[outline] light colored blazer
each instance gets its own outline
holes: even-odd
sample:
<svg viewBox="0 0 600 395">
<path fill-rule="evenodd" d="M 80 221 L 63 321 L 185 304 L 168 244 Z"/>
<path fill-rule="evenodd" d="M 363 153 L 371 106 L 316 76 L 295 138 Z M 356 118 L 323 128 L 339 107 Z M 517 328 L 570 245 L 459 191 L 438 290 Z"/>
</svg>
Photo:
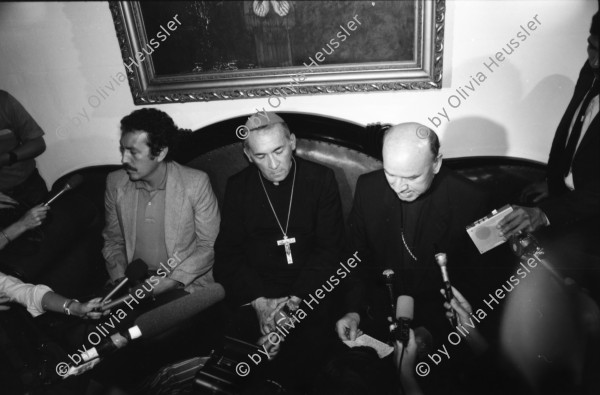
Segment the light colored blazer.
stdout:
<svg viewBox="0 0 600 395">
<path fill-rule="evenodd" d="M 169 261 L 162 264 L 170 272 L 166 277 L 183 283 L 186 291 L 192 292 L 199 287 L 213 283 L 212 268 L 214 261 L 214 243 L 219 231 L 220 215 L 217 200 L 214 194 L 207 174 L 201 171 L 183 166 L 174 162 L 167 162 L 167 178 L 165 204 L 165 241 Z M 103 232 L 104 246 L 102 251 L 111 280 L 123 277 L 127 266 L 132 260 L 136 243 L 136 225 L 138 190 L 123 169 L 108 174 L 105 197 L 106 224 Z"/>
</svg>

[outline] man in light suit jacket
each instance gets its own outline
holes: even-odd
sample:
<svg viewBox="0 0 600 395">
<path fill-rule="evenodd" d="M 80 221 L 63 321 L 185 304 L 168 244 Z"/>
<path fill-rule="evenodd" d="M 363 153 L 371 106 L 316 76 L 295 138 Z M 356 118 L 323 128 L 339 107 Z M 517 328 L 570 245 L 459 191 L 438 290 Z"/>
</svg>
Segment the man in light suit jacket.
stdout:
<svg viewBox="0 0 600 395">
<path fill-rule="evenodd" d="M 123 118 L 121 124 L 120 149 L 124 168 L 108 175 L 105 195 L 106 225 L 103 232 L 104 242 L 103 253 L 110 278 L 114 284 L 124 278 L 127 265 L 135 259 L 142 259 L 154 276 L 145 288 L 151 287 L 154 295 L 181 288 L 188 292 L 213 282 L 212 269 L 214 258 L 213 246 L 219 230 L 220 216 L 217 201 L 207 176 L 204 172 L 186 167 L 169 160 L 169 148 L 179 130 L 168 115 L 156 109 L 140 109 Z"/>
</svg>

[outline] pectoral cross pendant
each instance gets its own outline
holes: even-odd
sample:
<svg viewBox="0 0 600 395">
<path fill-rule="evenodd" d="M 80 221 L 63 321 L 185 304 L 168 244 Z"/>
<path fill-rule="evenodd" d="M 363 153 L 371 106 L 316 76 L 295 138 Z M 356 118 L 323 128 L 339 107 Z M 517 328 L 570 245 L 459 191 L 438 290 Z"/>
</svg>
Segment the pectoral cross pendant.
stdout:
<svg viewBox="0 0 600 395">
<path fill-rule="evenodd" d="M 285 234 L 283 240 L 278 240 L 277 243 L 278 246 L 284 245 L 288 265 L 293 263 L 290 244 L 294 243 L 296 242 L 295 238 L 288 238 Z"/>
</svg>

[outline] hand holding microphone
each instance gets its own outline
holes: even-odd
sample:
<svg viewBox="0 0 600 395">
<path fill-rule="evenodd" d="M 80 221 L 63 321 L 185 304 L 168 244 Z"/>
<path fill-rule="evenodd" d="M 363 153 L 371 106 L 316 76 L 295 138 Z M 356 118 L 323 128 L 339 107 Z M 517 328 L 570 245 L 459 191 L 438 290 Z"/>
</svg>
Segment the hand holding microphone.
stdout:
<svg viewBox="0 0 600 395">
<path fill-rule="evenodd" d="M 416 364 L 417 354 L 417 344 L 414 332 L 411 328 L 409 331 L 409 338 L 406 346 L 399 341 L 398 340 L 394 341 L 394 352 L 393 357 L 395 366 L 400 372 L 401 377 L 414 377 L 414 369 Z"/>
<path fill-rule="evenodd" d="M 418 355 L 418 347 L 415 332 L 410 328 L 414 314 L 414 299 L 410 296 L 402 295 L 398 297 L 396 305 L 396 322 L 391 326 L 395 326 L 392 332 L 395 338 L 393 342 L 394 348 L 394 363 L 400 374 L 400 382 L 403 393 L 411 395 L 422 395 L 423 393 L 414 376 L 415 367 Z M 425 329 L 420 327 L 416 329 L 422 331 Z"/>
<path fill-rule="evenodd" d="M 37 227 L 41 225 L 47 216 L 50 207 L 43 205 L 37 205 L 29 210 L 19 219 L 18 223 L 23 227 L 25 231 L 30 230 Z"/>
<path fill-rule="evenodd" d="M 10 234 L 11 238 L 13 239 L 19 236 L 26 231 L 39 227 L 43 223 L 47 216 L 50 209 L 49 205 L 60 196 L 66 192 L 78 186 L 83 180 L 82 176 L 77 174 L 71 177 L 70 177 L 66 184 L 58 192 L 54 193 L 50 199 L 30 209 L 14 224 L 18 228 L 15 232 Z M 2 194 L 1 195 L 0 200 L 3 204 L 7 202 L 10 203 L 15 201 L 7 196 Z"/>
<path fill-rule="evenodd" d="M 385 269 L 382 274 L 383 280 L 388 292 L 388 296 L 390 304 L 390 312 L 389 318 L 390 322 L 393 322 L 394 313 L 397 311 L 395 305 L 396 299 L 394 291 L 394 287 L 395 273 L 392 269 Z"/>
<path fill-rule="evenodd" d="M 214 283 L 206 286 L 202 289 L 158 307 L 139 316 L 128 330 L 116 333 L 100 342 L 97 346 L 87 350 L 79 356 L 84 364 L 70 367 L 68 372 L 63 378 L 80 374 L 90 369 L 98 363 L 101 358 L 124 347 L 130 342 L 141 337 L 148 338 L 156 336 L 179 325 L 224 298 L 225 293 L 222 285 Z"/>
<path fill-rule="evenodd" d="M 128 282 L 136 283 L 141 280 L 146 276 L 148 268 L 147 264 L 141 259 L 136 259 L 128 265 L 125 271 L 125 276 L 107 295 L 103 297 L 102 302 L 103 304 L 108 302 L 116 292 L 117 292 Z"/>
<path fill-rule="evenodd" d="M 394 338 L 402 343 L 402 344 L 406 349 L 410 336 L 410 326 L 411 326 L 414 314 L 414 299 L 410 296 L 402 295 L 398 297 L 396 305 L 396 319 L 395 323 L 391 325 Z"/>
<path fill-rule="evenodd" d="M 399 341 L 394 341 L 394 363 L 399 374 L 401 389 L 401 393 L 409 395 L 425 395 L 416 379 L 415 374 L 415 368 L 418 356 L 417 343 L 414 331 L 411 329 L 409 333 L 409 340 L 406 346 L 402 345 Z"/>
<path fill-rule="evenodd" d="M 453 297 L 453 293 L 452 290 L 453 288 L 450 282 L 448 273 L 447 268 L 447 257 L 445 253 L 439 253 L 435 255 L 436 261 L 440 267 L 445 288 L 444 294 L 446 298 L 448 304 L 452 304 L 451 303 Z M 457 322 L 456 313 L 452 312 L 450 317 L 449 317 L 452 327 L 456 327 L 458 323 Z"/>
<path fill-rule="evenodd" d="M 47 200 L 43 204 L 43 206 L 49 206 L 50 204 L 64 193 L 77 187 L 83 182 L 83 178 L 80 174 L 75 174 L 69 178 L 69 179 L 65 184 L 59 191 L 55 193 Z"/>
<path fill-rule="evenodd" d="M 443 306 L 447 309 L 446 316 L 450 319 L 453 317 L 458 317 L 458 321 L 457 325 L 463 326 L 468 323 L 469 330 L 469 334 L 466 338 L 467 342 L 472 349 L 474 353 L 479 354 L 484 352 L 488 348 L 488 344 L 484 337 L 480 333 L 474 325 L 478 320 L 472 318 L 473 314 L 473 310 L 470 304 L 462 294 L 455 288 L 451 286 L 452 294 L 450 302 L 445 302 Z M 443 289 L 439 291 L 448 299 L 447 291 Z"/>
<path fill-rule="evenodd" d="M 463 325 L 469 321 L 470 314 L 472 314 L 472 308 L 468 301 L 464 297 L 455 287 L 451 286 L 451 293 L 450 298 L 448 298 L 447 290 L 443 289 L 440 290 L 441 294 L 445 297 L 447 301 L 443 303 L 447 311 L 446 315 L 448 319 L 452 319 L 453 316 L 458 320 L 457 324 Z"/>
</svg>

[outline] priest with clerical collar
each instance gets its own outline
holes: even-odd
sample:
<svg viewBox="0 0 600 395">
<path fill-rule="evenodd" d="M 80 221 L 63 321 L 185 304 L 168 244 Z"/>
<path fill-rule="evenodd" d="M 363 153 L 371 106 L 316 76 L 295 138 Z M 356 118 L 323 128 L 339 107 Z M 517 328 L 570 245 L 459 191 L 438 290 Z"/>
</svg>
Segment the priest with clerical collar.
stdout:
<svg viewBox="0 0 600 395">
<path fill-rule="evenodd" d="M 275 113 L 263 112 L 251 116 L 246 124 L 249 133 L 244 141 L 244 152 L 250 162 L 249 166 L 228 180 L 222 211 L 222 223 L 215 247 L 215 279 L 224 286 L 228 303 L 233 309 L 232 326 L 239 330 L 233 334 L 254 342 L 266 343 L 267 336 L 277 329 L 276 314 L 285 307 L 288 314 L 303 309 L 308 316 L 282 340 L 281 350 L 272 366 L 272 378 L 286 385 L 296 385 L 303 375 L 307 377 L 311 363 L 301 364 L 302 358 L 314 358 L 318 354 L 316 338 L 324 339 L 330 330 L 324 326 L 326 320 L 317 319 L 322 312 L 309 310 L 301 300 L 321 286 L 338 265 L 343 237 L 343 222 L 340 196 L 334 172 L 329 168 L 294 156 L 296 138 L 282 118 Z M 277 351 L 280 345 L 266 344 L 273 351 Z"/>
</svg>

